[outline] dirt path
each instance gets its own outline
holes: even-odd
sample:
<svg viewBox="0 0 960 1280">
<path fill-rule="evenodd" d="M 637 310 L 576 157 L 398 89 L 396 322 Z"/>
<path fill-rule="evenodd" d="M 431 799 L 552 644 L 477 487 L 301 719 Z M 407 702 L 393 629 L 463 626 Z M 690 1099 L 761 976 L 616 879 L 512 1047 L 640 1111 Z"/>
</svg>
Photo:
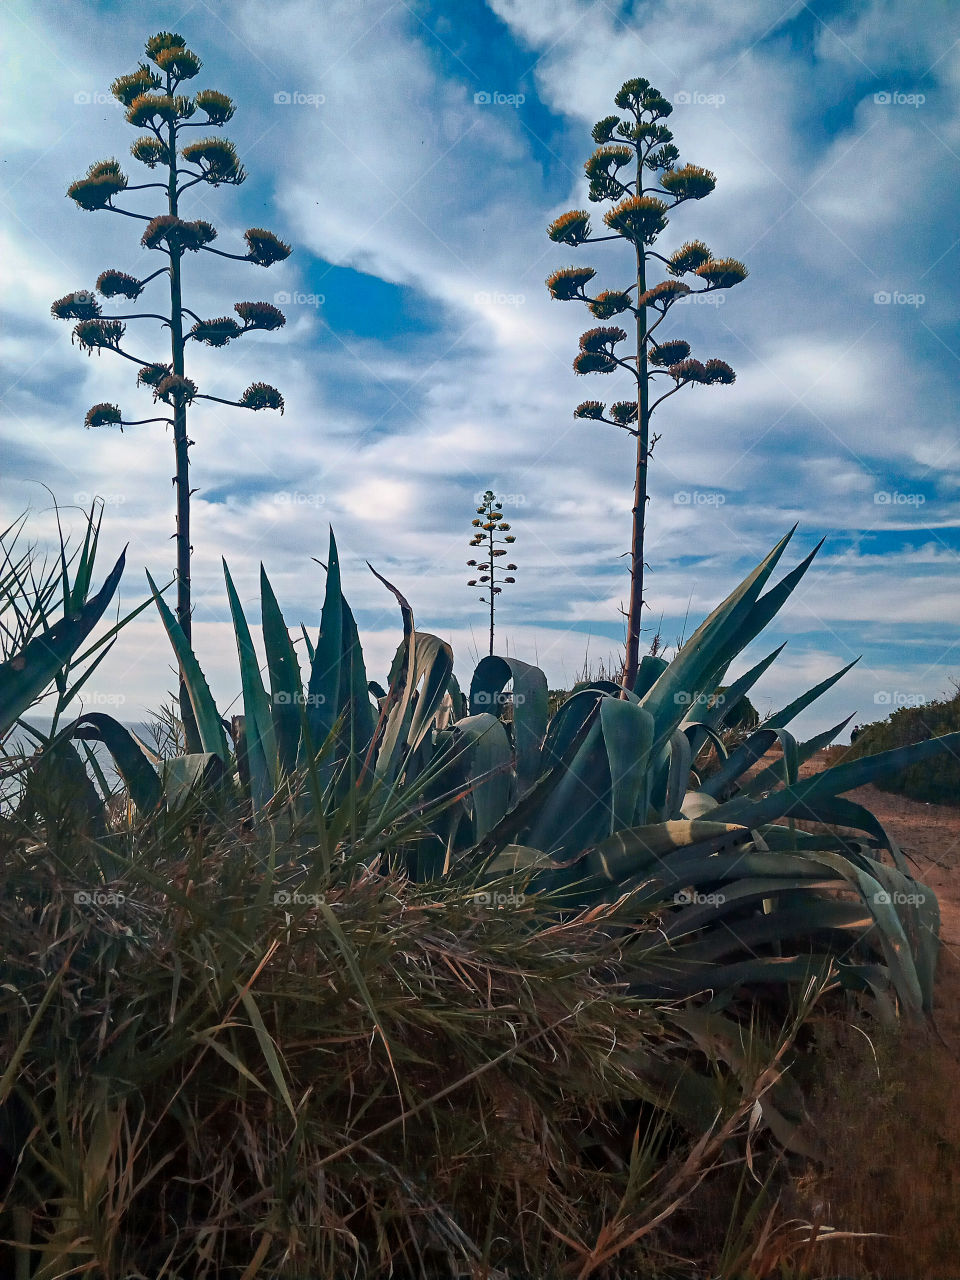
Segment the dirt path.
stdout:
<svg viewBox="0 0 960 1280">
<path fill-rule="evenodd" d="M 937 894 L 941 915 L 941 950 L 935 1006 L 935 1022 L 945 1040 L 960 1055 L 960 807 L 924 803 L 883 791 L 872 785 L 847 793 L 846 797 L 864 806 L 874 814 L 908 857 L 914 875 Z M 820 757 L 805 763 L 801 769 L 801 776 L 806 776 L 836 762 L 821 753 Z"/>
</svg>

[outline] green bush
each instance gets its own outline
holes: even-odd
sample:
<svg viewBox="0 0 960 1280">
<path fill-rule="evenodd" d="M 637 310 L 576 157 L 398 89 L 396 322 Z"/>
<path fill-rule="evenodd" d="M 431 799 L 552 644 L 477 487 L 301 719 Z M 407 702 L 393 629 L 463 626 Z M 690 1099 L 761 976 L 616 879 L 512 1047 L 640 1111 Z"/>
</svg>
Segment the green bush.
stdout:
<svg viewBox="0 0 960 1280">
<path fill-rule="evenodd" d="M 898 708 L 885 720 L 855 728 L 850 749 L 844 758 L 853 759 L 919 743 L 960 729 L 960 686 L 953 696 L 935 700 L 921 706 L 906 706 Z M 908 767 L 876 784 L 884 790 L 924 802 L 960 805 L 960 757 L 951 751 L 938 756 Z"/>
</svg>

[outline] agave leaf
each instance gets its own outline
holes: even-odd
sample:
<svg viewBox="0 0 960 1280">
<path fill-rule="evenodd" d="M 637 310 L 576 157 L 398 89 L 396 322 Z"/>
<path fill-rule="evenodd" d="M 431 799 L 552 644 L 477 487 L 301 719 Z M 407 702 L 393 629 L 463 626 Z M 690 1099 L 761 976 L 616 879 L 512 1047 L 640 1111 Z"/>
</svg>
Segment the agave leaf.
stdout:
<svg viewBox="0 0 960 1280">
<path fill-rule="evenodd" d="M 72 610 L 72 617 L 66 614 L 41 634 L 31 639 L 21 651 L 0 665 L 0 735 L 7 733 L 17 720 L 44 691 L 74 654 L 99 621 L 113 597 L 124 570 L 126 553 L 124 549 L 97 595 Z"/>
<path fill-rule="evenodd" d="M 253 810 L 258 813 L 275 793 L 279 784 L 278 757 L 277 745 L 271 709 L 260 671 L 259 659 L 254 648 L 251 634 L 231 575 L 224 558 L 223 569 L 238 651 L 245 720 L 245 737 L 246 755 L 250 773 Z"/>
<path fill-rule="evenodd" d="M 836 683 L 860 660 L 859 656 L 829 677 L 807 691 L 778 712 L 765 718 L 763 722 L 763 728 L 778 728 L 786 725 Z"/>
<path fill-rule="evenodd" d="M 746 794 L 754 795 L 771 789 L 785 782 L 783 760 L 778 760 L 744 783 L 741 789 Z M 831 728 L 799 745 L 797 751 L 798 764 L 802 764 L 824 747 L 829 745 L 853 717 L 851 715 Z"/>
<path fill-rule="evenodd" d="M 645 779 L 654 730 L 653 716 L 639 705 L 617 698 L 604 698 L 600 704 L 601 727 L 609 764 L 611 783 L 611 830 L 633 827 L 645 797 Z"/>
<path fill-rule="evenodd" d="M 342 631 L 344 649 L 341 676 L 342 681 L 340 702 L 350 708 L 349 730 L 350 734 L 349 747 L 351 754 L 362 759 L 365 755 L 373 737 L 375 725 L 362 649 L 356 621 L 347 601 L 343 598 L 342 605 L 343 612 Z"/>
<path fill-rule="evenodd" d="M 306 719 L 314 752 L 318 750 L 330 735 L 340 714 L 339 696 L 343 650 L 343 603 L 339 559 L 335 538 L 331 527 L 329 538 L 326 587 L 321 616 L 321 628 L 310 670 L 307 693 Z M 327 775 L 333 768 L 332 761 L 327 761 L 322 772 Z"/>
<path fill-rule="evenodd" d="M 513 658 L 494 656 L 484 657 L 475 669 L 470 686 L 470 714 L 474 715 L 483 710 L 491 711 L 497 706 L 499 697 L 508 682 L 513 681 L 513 731 L 516 756 L 517 787 L 522 791 L 533 785 L 539 775 L 541 763 L 541 750 L 548 722 L 548 701 L 547 680 L 540 668 Z"/>
<path fill-rule="evenodd" d="M 168 809 L 175 810 L 189 803 L 209 788 L 218 784 L 223 777 L 223 759 L 217 752 L 202 752 L 166 759 L 161 762 L 161 778 Z"/>
<path fill-rule="evenodd" d="M 215 754 L 225 762 L 228 758 L 228 749 L 222 722 L 205 677 L 178 621 L 164 600 L 148 571 L 147 578 L 165 629 L 173 647 L 183 678 L 194 715 L 204 754 Z"/>
<path fill-rule="evenodd" d="M 141 813 L 149 813 L 156 809 L 163 797 L 162 784 L 147 752 L 137 738 L 122 724 L 113 717 L 105 713 L 91 712 L 79 716 L 68 729 L 72 737 L 86 741 L 101 741 L 107 748 L 133 802 Z"/>
<path fill-rule="evenodd" d="M 502 819 L 507 809 L 511 792 L 511 769 L 513 752 L 505 727 L 496 716 L 485 711 L 459 721 L 453 729 L 454 740 L 453 749 L 458 758 L 458 771 L 469 791 L 466 799 L 473 812 L 475 841 L 479 841 Z"/>
<path fill-rule="evenodd" d="M 633 692 L 641 700 L 653 684 L 669 665 L 665 658 L 649 654 L 642 657 L 639 664 Z"/>
<path fill-rule="evenodd" d="M 301 734 L 300 706 L 303 696 L 302 679 L 295 651 L 284 619 L 274 592 L 262 564 L 260 575 L 261 589 L 262 628 L 271 692 L 271 708 L 277 757 L 277 772 L 280 777 L 288 777 L 295 770 Z"/>
</svg>

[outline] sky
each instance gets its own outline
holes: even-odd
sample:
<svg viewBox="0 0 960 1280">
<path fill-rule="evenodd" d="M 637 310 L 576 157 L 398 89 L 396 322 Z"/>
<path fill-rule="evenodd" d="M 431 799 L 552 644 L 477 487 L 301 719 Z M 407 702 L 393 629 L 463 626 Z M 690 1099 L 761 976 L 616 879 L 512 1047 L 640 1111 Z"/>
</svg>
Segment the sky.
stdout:
<svg viewBox="0 0 960 1280">
<path fill-rule="evenodd" d="M 191 87 L 227 91 L 239 108 L 226 128 L 250 176 L 240 188 L 193 188 L 184 211 L 218 226 L 218 247 L 242 253 L 245 228 L 265 225 L 294 246 L 290 258 L 268 270 L 199 253 L 185 263 L 184 304 L 205 317 L 228 314 L 237 300 L 275 301 L 288 316 L 285 329 L 191 352 L 187 371 L 207 393 L 234 400 L 252 380 L 276 384 L 287 401 L 283 417 L 208 404 L 191 412 L 196 652 L 224 711 L 240 687 L 220 560 L 226 557 L 251 622 L 257 622 L 259 563 L 264 562 L 289 623 L 319 624 L 328 531 L 333 526 L 371 677 L 383 680 L 401 631 L 395 602 L 368 570 L 368 561 L 410 599 L 419 627 L 451 641 L 461 684 L 486 646 L 485 607 L 467 584 L 470 524 L 479 494 L 493 487 L 513 525 L 517 583 L 500 597 L 497 649 L 542 665 L 553 688 L 614 657 L 623 642 L 634 442 L 613 428 L 572 419 L 578 401 L 627 394 L 615 377 L 575 377 L 571 363 L 590 318 L 579 304 L 551 301 L 543 281 L 558 266 L 594 265 L 605 288 L 630 282 L 630 260 L 620 243 L 569 249 L 549 241 L 545 226 L 565 209 L 588 206 L 582 165 L 594 148 L 589 133 L 626 77 L 645 76 L 675 105 L 669 122 L 684 160 L 716 173 L 715 193 L 678 209 L 657 246 L 666 252 L 693 238 L 746 263 L 751 275 L 734 290 L 674 309 L 664 327 L 737 370 L 733 387 L 689 387 L 657 411 L 648 526 L 647 645 L 658 628 L 669 653 L 795 522 L 785 566 L 827 541 L 789 605 L 732 670 L 732 676 L 788 640 L 753 701 L 770 712 L 861 654 L 860 663 L 795 725 L 804 738 L 851 714 L 860 724 L 950 690 L 960 675 L 960 444 L 957 391 L 960 137 L 960 12 L 952 0 L 723 0 L 177 0 L 9 0 L 3 5 L 2 380 L 0 519 L 30 510 L 28 529 L 42 547 L 54 536 L 53 493 L 75 535 L 94 496 L 105 503 L 100 572 L 128 544 L 122 608 L 145 598 L 145 568 L 167 583 L 174 565 L 173 444 L 163 424 L 85 432 L 83 415 L 94 402 L 117 402 L 130 420 L 153 415 L 128 361 L 81 354 L 49 303 L 113 267 L 143 276 L 157 267 L 132 220 L 79 211 L 64 191 L 93 161 L 118 156 L 135 183 L 151 176 L 127 154 L 136 132 L 107 92 L 112 79 L 137 67 L 145 39 L 162 28 L 179 32 L 205 63 Z M 167 641 L 152 607 L 128 627 L 87 688 L 86 706 L 138 721 L 174 684 Z M 163 358 L 159 326 L 139 320 L 128 327 L 127 348 Z M 154 213 L 149 191 L 127 197 L 127 208 Z M 162 310 L 162 279 L 143 295 Z"/>
</svg>

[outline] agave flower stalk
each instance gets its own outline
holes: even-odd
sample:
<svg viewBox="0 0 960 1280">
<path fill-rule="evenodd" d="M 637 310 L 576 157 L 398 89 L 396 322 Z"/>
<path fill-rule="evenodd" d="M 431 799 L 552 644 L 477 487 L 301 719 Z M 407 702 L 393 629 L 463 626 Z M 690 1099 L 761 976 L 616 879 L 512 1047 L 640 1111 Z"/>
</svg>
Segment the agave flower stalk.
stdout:
<svg viewBox="0 0 960 1280">
<path fill-rule="evenodd" d="M 488 594 L 479 598 L 489 607 L 489 656 L 494 654 L 495 612 L 497 596 L 502 593 L 504 584 L 513 584 L 516 580 L 512 575 L 519 567 L 512 562 L 500 567 L 497 560 L 510 554 L 508 547 L 517 539 L 510 531 L 512 526 L 503 517 L 502 502 L 496 499 L 495 493 L 488 489 L 483 496 L 472 523 L 474 531 L 469 547 L 483 548 L 487 559 L 479 563 L 475 558 L 467 561 L 468 566 L 476 569 L 478 576 L 467 581 L 470 587 L 481 586 Z"/>
<path fill-rule="evenodd" d="M 97 278 L 95 291 L 75 291 L 52 304 L 53 316 L 74 321 L 73 340 L 88 353 L 107 351 L 140 365 L 138 385 L 150 387 L 154 399 L 170 407 L 169 417 L 125 419 L 118 405 L 98 403 L 86 414 L 86 427 L 131 426 L 160 421 L 172 426 L 175 452 L 177 617 L 186 637 L 191 633 L 191 554 L 188 407 L 201 399 L 252 410 L 284 409 L 282 394 L 267 383 L 255 382 L 236 401 L 203 394 L 186 372 L 186 352 L 189 341 L 220 348 L 252 331 L 273 331 L 286 323 L 283 314 L 269 302 L 235 303 L 235 315 L 204 320 L 184 305 L 182 264 L 185 253 L 211 253 L 265 267 L 286 258 L 292 249 L 270 232 L 256 227 L 246 231 L 247 254 L 233 254 L 211 247 L 217 231 L 207 220 L 185 220 L 181 215 L 181 198 L 193 186 L 239 186 L 247 176 L 231 142 L 214 133 L 189 143 L 187 129 L 220 130 L 236 110 L 230 97 L 212 89 L 184 95 L 180 90 L 200 71 L 201 61 L 179 34 L 160 32 L 145 43 L 146 60 L 133 72 L 115 79 L 110 92 L 126 109 L 126 121 L 143 132 L 131 146 L 131 156 L 151 170 L 165 170 L 165 180 L 132 185 L 115 158 L 92 164 L 86 175 L 70 185 L 67 193 L 83 211 L 109 211 L 144 223 L 141 246 L 164 256 L 165 263 L 141 278 L 110 268 Z M 146 359 L 122 346 L 128 321 L 154 320 L 169 330 L 169 363 Z M 149 283 L 163 276 L 167 279 L 170 306 L 163 314 L 135 307 L 127 314 L 104 317 L 100 299 L 136 301 Z M 153 217 L 120 207 L 115 201 L 126 192 L 145 190 L 163 192 L 163 212 Z M 198 737 L 181 675 L 182 713 L 190 750 L 199 750 Z"/>
<path fill-rule="evenodd" d="M 630 434 L 636 441 L 630 561 L 631 577 L 623 683 L 624 691 L 633 691 L 638 672 L 644 576 L 644 542 L 650 456 L 659 436 L 651 435 L 651 415 L 660 404 L 682 388 L 694 384 L 731 384 L 736 374 L 722 359 L 691 359 L 689 342 L 665 337 L 660 327 L 674 304 L 690 295 L 730 288 L 747 277 L 745 265 L 733 259 L 716 259 L 702 241 L 687 242 L 668 257 L 651 248 L 667 225 L 667 214 L 685 201 L 703 199 L 716 187 L 714 173 L 689 163 L 678 167 L 679 153 L 670 130 L 661 122 L 672 113 L 672 105 L 643 78 L 625 81 L 614 101 L 625 116 L 611 115 L 598 122 L 591 133 L 599 147 L 585 164 L 591 202 L 609 204 L 603 220 L 612 235 L 592 235 L 588 211 L 570 210 L 553 221 L 547 230 L 552 241 L 571 246 L 620 239 L 632 246 L 636 275 L 626 288 L 589 294 L 585 291 L 597 272 L 590 266 L 556 270 L 546 282 L 553 299 L 583 302 L 598 321 L 607 322 L 618 316 L 630 317 L 634 335 L 633 350 L 626 354 L 627 330 L 616 325 L 602 324 L 583 333 L 573 367 L 577 374 L 628 372 L 635 385 L 635 399 L 618 401 L 608 406 L 597 400 L 586 400 L 576 407 L 574 417 L 610 424 Z M 665 269 L 667 278 L 651 286 L 648 273 L 657 261 Z M 660 393 L 654 379 L 663 378 L 674 385 Z"/>
</svg>

